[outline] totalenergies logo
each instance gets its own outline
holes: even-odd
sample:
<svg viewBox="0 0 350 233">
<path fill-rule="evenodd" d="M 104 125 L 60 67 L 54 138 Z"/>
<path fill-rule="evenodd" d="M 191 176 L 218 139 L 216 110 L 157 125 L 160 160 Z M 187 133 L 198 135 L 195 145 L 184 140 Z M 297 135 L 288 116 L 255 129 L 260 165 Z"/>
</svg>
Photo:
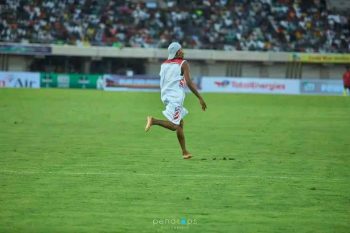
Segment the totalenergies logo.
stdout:
<svg viewBox="0 0 350 233">
<path fill-rule="evenodd" d="M 230 81 L 228 80 L 225 80 L 221 81 L 216 81 L 214 82 L 217 87 L 226 87 L 230 85 Z"/>
</svg>

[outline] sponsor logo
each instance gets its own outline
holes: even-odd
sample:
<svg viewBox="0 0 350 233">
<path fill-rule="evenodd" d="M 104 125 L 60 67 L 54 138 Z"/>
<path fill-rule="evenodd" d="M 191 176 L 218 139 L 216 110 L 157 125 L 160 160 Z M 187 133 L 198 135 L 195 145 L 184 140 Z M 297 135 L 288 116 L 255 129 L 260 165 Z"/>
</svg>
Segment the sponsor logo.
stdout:
<svg viewBox="0 0 350 233">
<path fill-rule="evenodd" d="M 225 87 L 229 86 L 230 82 L 229 80 L 225 80 L 221 81 L 216 81 L 214 82 L 217 87 Z"/>
<path fill-rule="evenodd" d="M 61 88 L 69 88 L 70 84 L 70 77 L 67 75 L 58 75 L 57 78 L 57 84 L 58 82 L 57 86 Z"/>
<path fill-rule="evenodd" d="M 266 89 L 271 91 L 278 90 L 285 90 L 286 88 L 285 84 L 271 83 L 260 83 L 252 81 L 253 82 L 244 82 L 232 81 L 232 87 L 240 89 Z"/>
<path fill-rule="evenodd" d="M 46 75 L 42 78 L 42 83 L 45 84 L 46 89 L 47 88 L 51 86 L 49 85 L 53 83 L 53 81 L 52 77 L 48 74 Z"/>
<path fill-rule="evenodd" d="M 320 90 L 321 88 L 321 92 L 328 93 L 342 93 L 343 89 L 344 88 L 340 85 L 332 84 L 322 84 Z"/>
<path fill-rule="evenodd" d="M 304 91 L 308 92 L 312 92 L 316 90 L 316 84 L 314 83 L 308 82 L 304 82 L 302 85 Z"/>
<path fill-rule="evenodd" d="M 237 93 L 259 93 L 274 94 L 272 93 L 281 94 L 300 94 L 301 84 L 300 80 L 274 79 L 257 78 L 253 78 L 239 77 L 240 78 L 232 77 L 203 77 L 201 85 L 202 85 L 202 91 L 207 92 L 221 92 L 230 93 L 228 92 Z"/>
<path fill-rule="evenodd" d="M 11 76 L 13 75 L 7 75 L 9 76 L 4 76 L 0 81 L 0 87 L 4 87 L 11 86 L 9 85 L 13 82 L 14 78 Z"/>
<path fill-rule="evenodd" d="M 28 78 L 17 75 L 10 74 L 8 75 L 3 77 L 1 81 L 0 79 L 0 87 L 6 87 L 25 88 L 32 88 L 38 85 L 38 81 L 33 79 L 34 78 Z"/>
<path fill-rule="evenodd" d="M 81 86 L 82 84 L 82 88 L 86 88 L 86 86 L 90 84 L 90 81 L 87 77 L 83 76 L 79 78 L 78 82 Z"/>
</svg>

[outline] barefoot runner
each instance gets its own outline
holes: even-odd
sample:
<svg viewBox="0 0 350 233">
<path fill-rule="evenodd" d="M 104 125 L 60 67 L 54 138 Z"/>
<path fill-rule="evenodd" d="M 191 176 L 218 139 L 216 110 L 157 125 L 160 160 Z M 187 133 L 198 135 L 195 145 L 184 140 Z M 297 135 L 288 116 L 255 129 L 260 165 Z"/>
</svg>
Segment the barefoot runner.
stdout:
<svg viewBox="0 0 350 233">
<path fill-rule="evenodd" d="M 185 84 L 194 93 L 199 100 L 202 110 L 205 111 L 207 107 L 205 102 L 197 90 L 191 79 L 189 65 L 187 61 L 183 59 L 184 53 L 180 44 L 176 42 L 174 42 L 169 45 L 168 50 L 169 55 L 167 60 L 161 65 L 160 75 L 161 99 L 165 106 L 163 114 L 168 120 L 161 120 L 148 115 L 145 129 L 146 133 L 150 129 L 152 125 L 157 125 L 173 131 L 176 131 L 178 140 L 182 150 L 183 158 L 188 159 L 192 157 L 189 151 L 186 149 L 184 133 L 184 123 L 183 118 L 189 112 L 182 106 L 185 98 Z"/>
</svg>

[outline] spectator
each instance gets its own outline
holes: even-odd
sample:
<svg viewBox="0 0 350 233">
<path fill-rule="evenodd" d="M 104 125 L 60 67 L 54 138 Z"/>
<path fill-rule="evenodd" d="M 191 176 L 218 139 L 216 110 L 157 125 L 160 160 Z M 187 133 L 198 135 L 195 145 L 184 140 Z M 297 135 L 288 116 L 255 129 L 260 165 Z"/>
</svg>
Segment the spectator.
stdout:
<svg viewBox="0 0 350 233">
<path fill-rule="evenodd" d="M 179 40 L 185 48 L 266 51 L 326 52 L 349 53 L 350 49 L 349 15 L 341 15 L 327 10 L 325 0 L 223 0 L 218 1 L 208 0 L 185 1 L 181 0 L 159 0 L 155 3 L 147 4 L 128 0 L 124 1 L 118 0 L 105 1 L 89 0 L 49 0 L 45 1 L 33 0 L 5 0 L 0 2 L 0 42 L 69 44 L 80 46 L 88 46 L 143 47 L 147 48 L 154 47 L 164 48 L 171 40 Z"/>
<path fill-rule="evenodd" d="M 350 92 L 350 66 L 348 66 L 346 67 L 346 71 L 343 75 L 344 93 L 343 91 L 343 94 L 345 96 L 349 96 Z"/>
</svg>

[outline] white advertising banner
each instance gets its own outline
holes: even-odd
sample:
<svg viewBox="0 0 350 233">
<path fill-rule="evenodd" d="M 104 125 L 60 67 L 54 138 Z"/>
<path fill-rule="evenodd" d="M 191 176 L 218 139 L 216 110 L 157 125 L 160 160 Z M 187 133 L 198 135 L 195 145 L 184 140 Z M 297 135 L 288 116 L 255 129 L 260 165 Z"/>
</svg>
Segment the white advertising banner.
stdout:
<svg viewBox="0 0 350 233">
<path fill-rule="evenodd" d="M 24 72 L 0 72 L 0 88 L 40 88 L 40 73 Z"/>
<path fill-rule="evenodd" d="M 300 94 L 300 80 L 276 79 L 254 78 L 242 78 L 220 77 L 203 77 L 201 83 L 201 88 L 203 92 L 215 92 L 238 93 L 255 93 L 278 94 Z"/>
<path fill-rule="evenodd" d="M 302 95 L 303 94 L 312 94 L 331 95 L 342 95 L 344 89 L 342 80 L 313 80 L 309 79 L 311 80 L 301 80 L 301 86 L 300 86 Z"/>
<path fill-rule="evenodd" d="M 104 82 L 104 90 L 107 91 L 138 91 L 147 92 L 147 91 L 151 92 L 160 91 L 160 81 L 159 76 L 143 75 L 135 75 L 131 76 L 119 75 L 112 75 L 106 74 L 103 76 Z"/>
</svg>

